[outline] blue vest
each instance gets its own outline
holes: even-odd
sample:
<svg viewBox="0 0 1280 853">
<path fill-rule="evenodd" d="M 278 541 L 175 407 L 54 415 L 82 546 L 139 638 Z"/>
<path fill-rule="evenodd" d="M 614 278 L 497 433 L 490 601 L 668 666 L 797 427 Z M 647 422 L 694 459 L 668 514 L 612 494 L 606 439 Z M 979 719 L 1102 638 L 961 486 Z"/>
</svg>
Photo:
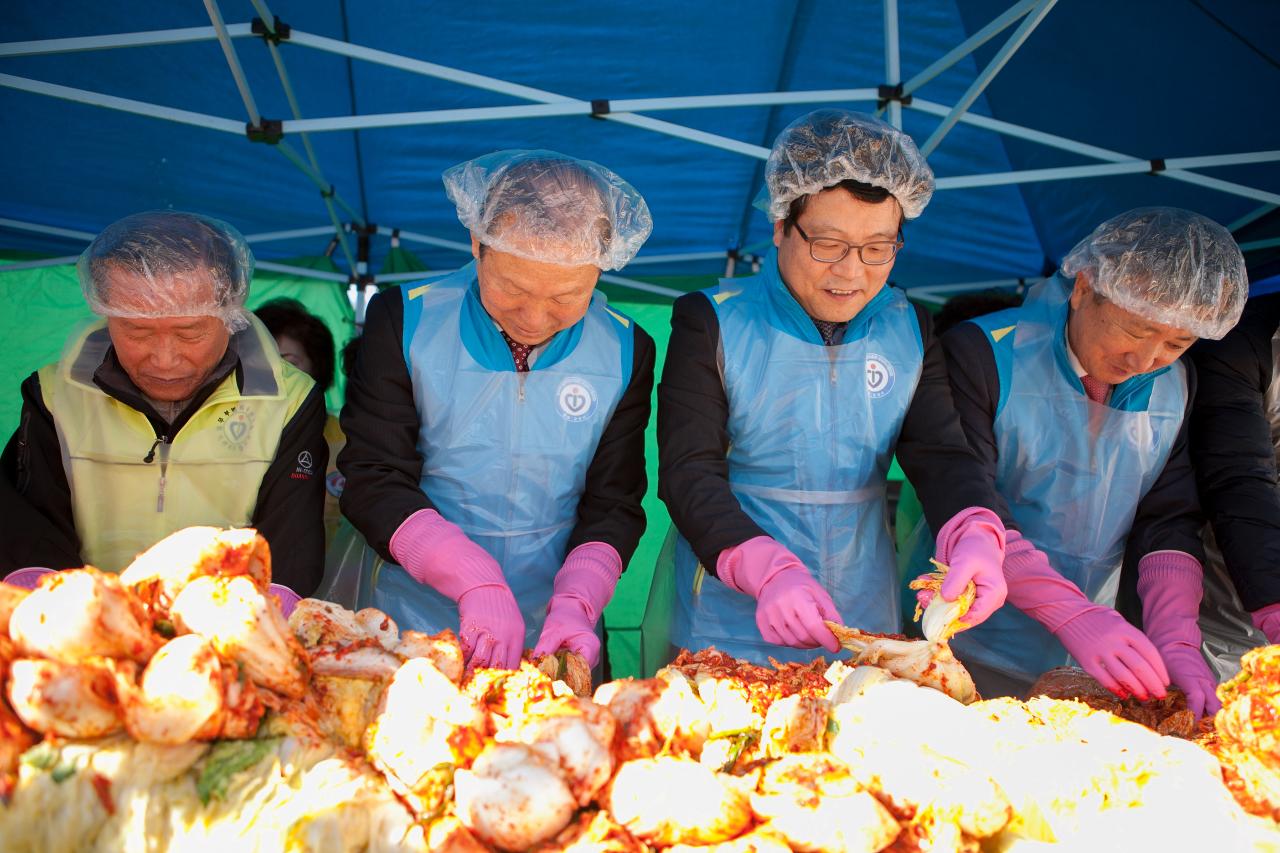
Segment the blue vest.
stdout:
<svg viewBox="0 0 1280 853">
<path fill-rule="evenodd" d="M 731 488 L 745 512 L 766 532 L 797 555 L 829 592 L 846 623 L 871 631 L 897 631 L 899 626 L 893 547 L 888 526 L 886 480 L 896 443 L 922 371 L 923 345 L 916 313 L 902 292 L 887 286 L 851 321 L 841 345 L 826 348 L 813 323 L 783 283 L 772 255 L 759 275 L 745 279 L 727 279 L 706 292 L 718 315 L 731 443 L 727 458 Z M 708 646 L 763 664 L 770 655 L 779 660 L 806 661 L 826 652 L 774 646 L 763 641 L 755 622 L 755 600 L 705 575 L 686 540 L 679 538 L 675 556 L 677 601 L 673 617 L 673 643 L 693 650 Z"/>
<path fill-rule="evenodd" d="M 539 637 L 554 578 L 566 555 L 566 543 L 575 524 L 588 469 L 605 428 L 631 379 L 635 327 L 630 319 L 609 308 L 603 293 L 595 292 L 584 319 L 550 339 L 531 359 L 530 372 L 516 373 L 509 347 L 481 304 L 474 263 L 436 282 L 400 288 L 404 305 L 403 347 L 420 421 L 418 449 L 424 460 L 420 486 L 444 518 L 454 523 L 500 563 L 526 622 L 526 647 L 533 647 Z M 417 583 L 399 566 L 383 564 L 368 575 L 364 605 L 372 604 L 395 618 L 401 627 L 430 632 L 459 627 L 456 603 L 431 588 Z"/>
<path fill-rule="evenodd" d="M 1188 396 L 1185 369 L 1181 363 L 1130 379 L 1115 387 L 1106 404 L 1089 400 L 1067 357 L 1066 336 L 1070 285 L 1056 277 L 1030 290 L 1024 306 L 974 320 L 985 331 L 993 349 L 1001 389 L 994 429 L 999 457 L 995 483 L 1023 536 L 1047 554 L 1052 567 L 1079 587 L 1094 603 L 1114 606 L 1126 541 L 1139 503 L 1165 467 L 1183 420 Z M 956 654 L 1028 682 L 1052 667 L 1066 664 L 1070 656 L 1045 627 L 1009 604 L 979 626 L 957 635 L 951 642 Z"/>
</svg>

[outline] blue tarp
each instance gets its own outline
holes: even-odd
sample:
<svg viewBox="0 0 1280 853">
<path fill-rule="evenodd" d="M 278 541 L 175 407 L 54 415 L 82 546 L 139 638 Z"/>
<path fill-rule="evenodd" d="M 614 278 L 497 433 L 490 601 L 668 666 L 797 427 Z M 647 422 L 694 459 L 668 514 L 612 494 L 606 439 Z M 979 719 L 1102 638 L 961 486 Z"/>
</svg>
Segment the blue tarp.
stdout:
<svg viewBox="0 0 1280 853">
<path fill-rule="evenodd" d="M 490 0 L 475 2 L 276 0 L 270 11 L 299 30 L 585 100 L 867 87 L 886 81 L 881 3 L 828 0 L 621 3 Z M 1060 0 L 970 111 L 1144 159 L 1280 150 L 1280 4 L 1234 0 Z M 236 135 L 0 88 L 6 172 L 0 193 L 0 217 L 93 232 L 122 215 L 148 208 L 187 208 L 227 219 L 248 233 L 324 225 L 328 220 L 316 187 L 270 146 Z M 761 182 L 759 160 L 605 120 L 575 116 L 316 133 L 311 138 L 326 178 L 370 222 L 448 239 L 465 239 L 438 180 L 446 166 L 501 147 L 548 147 L 608 164 L 646 194 L 657 225 L 643 254 L 718 252 L 767 245 L 770 226 L 750 204 Z M 1137 204 L 1189 206 L 1228 225 L 1259 207 L 1261 202 L 1163 177 L 1136 175 L 940 191 L 922 219 L 911 224 L 894 279 L 905 286 L 1039 275 L 1102 218 Z M 217 41 L 0 59 L 0 72 L 242 121 L 247 116 Z M 284 43 L 280 48 L 305 118 L 523 104 L 517 98 Z M 121 2 L 9 0 L 0 39 L 7 42 L 210 25 L 202 3 L 149 0 Z M 1007 8 L 1003 0 L 912 0 L 898 3 L 903 79 L 921 70 Z M 1081 165 L 1097 160 L 960 124 L 930 158 L 939 177 Z M 806 106 L 668 110 L 651 116 L 761 146 Z M 291 117 L 275 68 L 261 38 L 234 40 L 258 108 L 269 118 Z M 1012 31 L 1011 27 L 918 91 L 916 97 L 949 106 L 956 101 Z M 1280 162 L 1202 170 L 1205 175 L 1280 194 Z M 81 244 L 0 227 L 0 247 L 68 254 Z M 255 252 L 267 259 L 319 254 L 329 240 L 323 236 L 263 244 Z M 940 119 L 907 107 L 904 127 L 923 143 Z M 644 267 L 645 273 L 714 272 L 725 267 L 719 260 Z M 1280 226 L 1274 212 L 1240 231 L 1242 241 L 1275 238 Z M 414 246 L 432 268 L 450 268 L 465 258 L 451 250 Z M 256 14 L 248 0 L 224 0 L 220 10 L 228 23 L 246 23 Z M 375 272 L 388 248 L 384 238 L 372 244 Z"/>
</svg>

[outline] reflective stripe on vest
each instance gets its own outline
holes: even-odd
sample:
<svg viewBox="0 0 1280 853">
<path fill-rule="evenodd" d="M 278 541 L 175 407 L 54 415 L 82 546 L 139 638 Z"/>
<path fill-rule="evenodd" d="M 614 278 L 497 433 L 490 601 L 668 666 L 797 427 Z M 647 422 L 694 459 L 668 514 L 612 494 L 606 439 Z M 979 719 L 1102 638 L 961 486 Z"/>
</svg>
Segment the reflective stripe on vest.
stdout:
<svg viewBox="0 0 1280 853">
<path fill-rule="evenodd" d="M 91 379 L 111 344 L 105 325 L 99 322 L 72 338 L 61 361 L 38 371 L 44 400 L 53 417 L 61 445 L 83 560 L 107 571 L 122 571 L 136 554 L 170 533 L 191 525 L 246 526 L 251 520 L 263 477 L 274 458 L 283 429 L 314 385 L 307 375 L 280 360 L 267 330 L 254 319 L 251 327 L 231 338 L 244 374 L 244 391 L 239 390 L 233 370 L 168 443 L 159 445 L 151 463 L 143 462 L 158 437 L 146 416 L 98 388 Z"/>
</svg>

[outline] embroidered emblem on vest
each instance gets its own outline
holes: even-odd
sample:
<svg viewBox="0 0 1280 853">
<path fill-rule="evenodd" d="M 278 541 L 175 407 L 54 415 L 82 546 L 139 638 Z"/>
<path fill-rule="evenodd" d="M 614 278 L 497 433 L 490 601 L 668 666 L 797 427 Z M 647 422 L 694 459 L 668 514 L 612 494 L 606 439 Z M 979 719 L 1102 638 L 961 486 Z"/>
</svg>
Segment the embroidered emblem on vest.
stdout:
<svg viewBox="0 0 1280 853">
<path fill-rule="evenodd" d="M 230 449 L 243 451 L 247 446 L 254 422 L 255 414 L 252 408 L 242 408 L 238 406 L 224 410 L 218 417 L 219 433 L 222 443 Z"/>
</svg>

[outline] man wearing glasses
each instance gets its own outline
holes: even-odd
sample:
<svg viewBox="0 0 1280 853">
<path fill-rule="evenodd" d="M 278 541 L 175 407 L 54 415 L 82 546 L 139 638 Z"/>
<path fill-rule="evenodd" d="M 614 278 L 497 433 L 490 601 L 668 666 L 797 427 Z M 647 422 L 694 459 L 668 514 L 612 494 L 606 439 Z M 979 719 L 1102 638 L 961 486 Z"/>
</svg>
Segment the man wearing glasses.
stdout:
<svg viewBox="0 0 1280 853">
<path fill-rule="evenodd" d="M 823 619 L 884 633 L 900 630 L 894 553 L 887 522 L 886 478 L 895 450 L 938 534 L 938 556 L 953 567 L 941 595 L 951 601 L 973 580 L 978 597 L 966 620 L 977 625 L 1004 602 L 1004 529 L 994 509 L 996 497 L 966 442 L 953 406 L 940 346 L 931 333 L 930 317 L 886 283 L 902 243 L 902 223 L 922 212 L 933 192 L 933 174 L 909 137 L 870 116 L 839 110 L 820 110 L 796 120 L 777 139 L 767 165 L 765 209 L 774 222 L 774 251 L 756 277 L 724 280 L 718 287 L 677 299 L 659 397 L 660 493 L 680 534 L 673 554 L 677 601 L 673 614 L 673 643 L 693 650 L 710 646 L 753 661 L 813 659 L 819 647 L 837 653 L 839 645 Z"/>
<path fill-rule="evenodd" d="M 1187 410 L 1195 394 L 1194 375 L 1179 357 L 1200 337 L 1220 339 L 1237 323 L 1247 297 L 1247 279 L 1242 255 L 1227 229 L 1193 212 L 1168 207 L 1134 209 L 1106 220 L 1065 256 L 1060 274 L 1030 289 L 1023 305 L 958 325 L 943 337 L 955 398 L 967 436 L 999 494 L 1008 534 L 1005 567 L 1009 605 L 980 628 L 957 637 L 952 645 L 984 695 L 1021 692 L 1046 670 L 1073 660 L 1120 697 L 1162 698 L 1170 681 L 1182 689 L 1195 715 L 1216 711 L 1215 679 L 1201 654 L 1198 609 L 1202 594 L 1201 516 L 1188 448 Z M 1135 562 L 1143 631 L 1131 626 L 1115 609 L 1124 565 Z"/>
</svg>

